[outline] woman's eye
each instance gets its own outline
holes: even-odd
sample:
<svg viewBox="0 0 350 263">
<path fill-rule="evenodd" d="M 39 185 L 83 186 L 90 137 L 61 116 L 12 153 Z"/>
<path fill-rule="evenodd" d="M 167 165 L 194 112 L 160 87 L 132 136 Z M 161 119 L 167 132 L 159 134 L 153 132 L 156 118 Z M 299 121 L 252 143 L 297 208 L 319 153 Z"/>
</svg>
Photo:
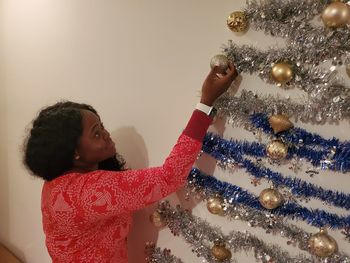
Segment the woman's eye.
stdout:
<svg viewBox="0 0 350 263">
<path fill-rule="evenodd" d="M 100 136 L 100 132 L 96 132 L 94 136 L 96 137 L 94 138 L 99 138 Z"/>
</svg>

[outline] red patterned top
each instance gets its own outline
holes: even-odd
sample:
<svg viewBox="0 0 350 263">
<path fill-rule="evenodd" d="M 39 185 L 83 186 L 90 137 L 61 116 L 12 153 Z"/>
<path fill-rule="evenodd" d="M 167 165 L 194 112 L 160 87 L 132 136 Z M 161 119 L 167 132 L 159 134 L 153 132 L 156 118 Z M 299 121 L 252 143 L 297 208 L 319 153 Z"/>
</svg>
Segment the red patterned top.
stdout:
<svg viewBox="0 0 350 263">
<path fill-rule="evenodd" d="M 126 238 L 132 222 L 132 212 L 159 200 L 180 188 L 184 183 L 189 172 L 201 148 L 201 142 L 212 119 L 200 111 L 195 110 L 186 128 L 162 166 L 153 168 L 118 172 L 98 170 L 87 173 L 68 173 L 49 182 L 44 182 L 42 193 L 42 206 L 43 226 L 46 237 L 46 245 L 54 263 L 83 262 L 110 262 L 127 263 L 127 247 Z"/>
</svg>

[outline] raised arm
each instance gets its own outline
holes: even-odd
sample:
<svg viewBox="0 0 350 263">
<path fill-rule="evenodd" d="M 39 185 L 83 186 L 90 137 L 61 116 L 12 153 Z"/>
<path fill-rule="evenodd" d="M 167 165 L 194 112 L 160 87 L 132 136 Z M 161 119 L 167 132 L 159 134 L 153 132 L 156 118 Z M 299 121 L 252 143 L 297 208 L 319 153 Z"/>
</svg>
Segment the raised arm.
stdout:
<svg viewBox="0 0 350 263">
<path fill-rule="evenodd" d="M 133 211 L 144 207 L 163 198 L 181 187 L 186 180 L 188 174 L 196 159 L 201 148 L 201 142 L 208 128 L 213 119 L 205 113 L 199 110 L 195 110 L 192 115 L 185 129 L 162 166 L 145 169 L 120 172 L 104 171 L 94 171 L 84 178 L 84 186 L 82 189 L 81 201 L 84 209 L 94 214 L 107 215 Z M 208 106 L 212 106 L 216 98 L 226 91 L 238 73 L 231 64 L 226 75 L 217 76 L 217 69 L 215 68 L 209 73 L 203 84 L 201 102 Z"/>
</svg>

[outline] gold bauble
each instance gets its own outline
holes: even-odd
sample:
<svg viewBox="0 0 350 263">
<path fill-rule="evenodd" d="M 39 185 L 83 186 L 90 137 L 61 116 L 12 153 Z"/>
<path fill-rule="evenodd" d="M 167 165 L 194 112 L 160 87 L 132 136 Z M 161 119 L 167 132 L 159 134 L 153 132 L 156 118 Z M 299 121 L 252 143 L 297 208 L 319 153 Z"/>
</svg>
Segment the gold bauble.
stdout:
<svg viewBox="0 0 350 263">
<path fill-rule="evenodd" d="M 281 84 L 285 84 L 290 81 L 293 77 L 293 72 L 292 67 L 290 64 L 283 62 L 275 64 L 272 68 L 271 73 L 272 78 L 278 83 Z"/>
<path fill-rule="evenodd" d="M 348 76 L 350 77 L 350 63 L 346 65 L 346 71 Z"/>
<path fill-rule="evenodd" d="M 280 132 L 285 131 L 293 127 L 293 124 L 286 115 L 281 114 L 277 114 L 270 117 L 268 121 L 269 121 L 270 125 L 273 130 L 275 134 Z"/>
<path fill-rule="evenodd" d="M 320 232 L 317 233 L 311 236 L 309 240 L 309 245 L 311 252 L 317 256 L 322 257 L 328 257 L 334 254 L 338 249 L 338 247 L 336 241 L 329 235 L 328 235 L 327 231 L 321 228 Z"/>
<path fill-rule="evenodd" d="M 218 67 L 220 72 L 225 73 L 228 68 L 229 62 L 228 58 L 225 55 L 219 54 L 213 57 L 210 62 L 210 66 L 213 70 L 214 67 Z"/>
<path fill-rule="evenodd" d="M 224 261 L 230 259 L 231 259 L 232 255 L 231 251 L 225 247 L 226 246 L 221 244 L 217 244 L 213 246 L 211 250 L 212 255 L 219 261 Z"/>
<path fill-rule="evenodd" d="M 207 209 L 213 214 L 223 215 L 224 213 L 224 207 L 222 199 L 218 197 L 211 197 L 213 198 L 209 198 L 207 202 Z"/>
<path fill-rule="evenodd" d="M 280 206 L 283 201 L 283 196 L 275 189 L 271 188 L 267 188 L 262 191 L 259 196 L 259 201 L 262 206 L 267 209 L 274 209 Z"/>
<path fill-rule="evenodd" d="M 161 215 L 158 211 L 156 211 L 152 213 L 150 217 L 150 221 L 152 222 L 154 226 L 159 227 L 161 227 L 165 225 L 165 223 Z"/>
<path fill-rule="evenodd" d="M 244 12 L 238 11 L 234 11 L 236 12 L 231 13 L 227 19 L 227 25 L 230 29 L 231 31 L 236 32 L 245 32 L 248 28 L 248 21 Z"/>
<path fill-rule="evenodd" d="M 350 24 L 350 8 L 347 4 L 340 2 L 334 2 L 327 6 L 325 10 L 323 12 L 321 17 L 326 27 L 334 27 L 336 28 L 345 26 L 346 24 Z"/>
<path fill-rule="evenodd" d="M 274 160 L 278 160 L 285 159 L 287 156 L 288 152 L 288 148 L 284 143 L 279 140 L 274 140 L 269 144 L 268 144 L 266 148 L 266 152 L 268 157 Z"/>
</svg>

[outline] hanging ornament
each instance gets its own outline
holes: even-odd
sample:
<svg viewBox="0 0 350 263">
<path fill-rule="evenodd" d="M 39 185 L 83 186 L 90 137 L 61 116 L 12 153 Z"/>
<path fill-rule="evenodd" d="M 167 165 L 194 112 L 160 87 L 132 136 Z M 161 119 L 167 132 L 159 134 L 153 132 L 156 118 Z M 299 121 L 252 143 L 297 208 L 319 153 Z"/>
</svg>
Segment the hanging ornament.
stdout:
<svg viewBox="0 0 350 263">
<path fill-rule="evenodd" d="M 286 115 L 281 114 L 277 114 L 270 117 L 268 121 L 275 134 L 280 132 L 285 131 L 293 127 L 293 124 Z"/>
<path fill-rule="evenodd" d="M 245 32 L 248 28 L 248 21 L 246 16 L 244 12 L 238 11 L 234 11 L 236 12 L 231 13 L 227 19 L 227 25 L 231 31 L 236 32 Z"/>
<path fill-rule="evenodd" d="M 208 199 L 207 204 L 207 208 L 212 214 L 223 215 L 224 213 L 224 207 L 223 200 L 221 198 L 217 197 L 212 197 Z"/>
<path fill-rule="evenodd" d="M 269 144 L 268 144 L 266 148 L 266 152 L 268 157 L 274 160 L 278 160 L 285 159 L 287 156 L 288 152 L 288 148 L 282 141 L 278 140 L 274 140 Z"/>
<path fill-rule="evenodd" d="M 290 64 L 283 62 L 275 64 L 274 65 L 272 68 L 271 73 L 272 78 L 278 83 L 281 84 L 285 84 L 290 81 L 293 77 L 293 72 L 292 67 Z"/>
<path fill-rule="evenodd" d="M 213 57 L 210 62 L 210 66 L 213 70 L 214 67 L 218 67 L 220 72 L 221 72 L 225 73 L 228 68 L 229 62 L 228 58 L 225 55 L 219 54 Z"/>
<path fill-rule="evenodd" d="M 165 226 L 165 223 L 163 219 L 161 214 L 157 211 L 155 211 L 151 214 L 150 219 L 150 220 L 154 226 L 159 227 Z"/>
<path fill-rule="evenodd" d="M 259 201 L 262 206 L 267 209 L 274 209 L 280 206 L 283 201 L 283 197 L 276 189 L 272 188 L 267 188 L 262 191 L 259 196 Z"/>
<path fill-rule="evenodd" d="M 231 251 L 225 247 L 225 244 L 221 242 L 217 242 L 212 248 L 211 251 L 212 255 L 220 262 L 231 259 L 232 255 Z"/>
<path fill-rule="evenodd" d="M 338 247 L 336 241 L 329 235 L 325 229 L 321 229 L 319 232 L 311 236 L 309 240 L 309 245 L 311 252 L 317 256 L 322 257 L 328 257 L 332 255 L 337 251 Z"/>
<path fill-rule="evenodd" d="M 350 9 L 348 5 L 344 3 L 340 2 L 334 2 L 327 6 L 323 12 L 321 17 L 326 27 L 333 27 L 337 28 L 345 26 L 346 24 L 350 24 Z"/>
</svg>

